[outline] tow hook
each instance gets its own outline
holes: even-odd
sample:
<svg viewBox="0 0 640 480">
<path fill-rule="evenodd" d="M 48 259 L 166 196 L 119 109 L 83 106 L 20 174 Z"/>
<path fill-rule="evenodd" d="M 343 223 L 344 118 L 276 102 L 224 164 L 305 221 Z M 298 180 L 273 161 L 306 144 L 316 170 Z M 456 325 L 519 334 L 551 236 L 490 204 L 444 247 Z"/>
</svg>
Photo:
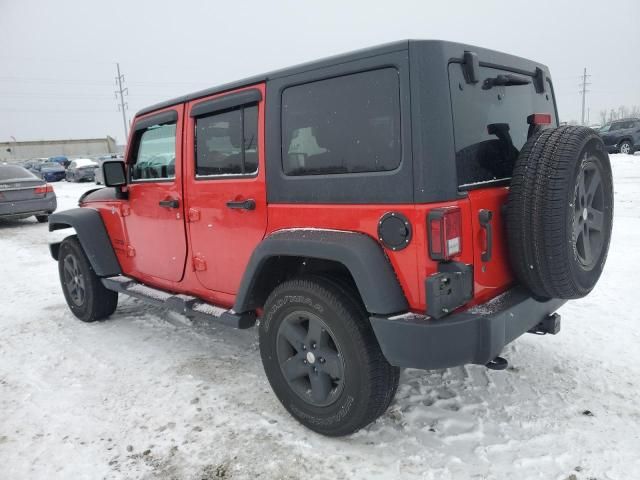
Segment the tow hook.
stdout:
<svg viewBox="0 0 640 480">
<path fill-rule="evenodd" d="M 508 366 L 508 362 L 505 358 L 498 356 L 497 356 L 486 364 L 485 367 L 492 370 L 505 370 Z"/>
<path fill-rule="evenodd" d="M 551 334 L 555 335 L 555 334 L 559 333 L 561 325 L 561 315 L 555 313 L 548 316 L 527 332 L 539 335 Z"/>
</svg>

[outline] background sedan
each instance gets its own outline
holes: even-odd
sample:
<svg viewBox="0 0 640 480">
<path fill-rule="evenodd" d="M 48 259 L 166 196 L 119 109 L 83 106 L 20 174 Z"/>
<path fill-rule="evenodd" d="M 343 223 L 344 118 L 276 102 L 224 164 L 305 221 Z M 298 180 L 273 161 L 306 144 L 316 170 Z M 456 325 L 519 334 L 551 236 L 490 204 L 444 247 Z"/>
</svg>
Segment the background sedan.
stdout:
<svg viewBox="0 0 640 480">
<path fill-rule="evenodd" d="M 23 167 L 15 165 L 0 165 L 0 218 L 10 218 L 19 219 L 35 215 L 38 222 L 43 223 L 48 220 L 48 215 L 56 210 L 57 206 L 56 196 L 51 185 L 48 184 Z"/>
</svg>

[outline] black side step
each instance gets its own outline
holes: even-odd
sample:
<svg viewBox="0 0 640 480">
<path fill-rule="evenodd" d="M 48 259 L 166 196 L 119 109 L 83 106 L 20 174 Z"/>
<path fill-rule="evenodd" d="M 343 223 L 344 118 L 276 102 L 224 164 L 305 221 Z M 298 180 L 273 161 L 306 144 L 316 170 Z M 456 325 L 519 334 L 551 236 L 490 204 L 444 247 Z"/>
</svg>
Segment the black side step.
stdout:
<svg viewBox="0 0 640 480">
<path fill-rule="evenodd" d="M 184 315 L 189 318 L 207 322 L 214 321 L 233 328 L 245 329 L 254 326 L 256 322 L 255 312 L 239 313 L 207 303 L 195 297 L 181 294 L 173 294 L 147 286 L 128 277 L 122 276 L 102 278 L 102 282 L 106 289 L 132 296 L 150 304 L 168 309 Z"/>
</svg>

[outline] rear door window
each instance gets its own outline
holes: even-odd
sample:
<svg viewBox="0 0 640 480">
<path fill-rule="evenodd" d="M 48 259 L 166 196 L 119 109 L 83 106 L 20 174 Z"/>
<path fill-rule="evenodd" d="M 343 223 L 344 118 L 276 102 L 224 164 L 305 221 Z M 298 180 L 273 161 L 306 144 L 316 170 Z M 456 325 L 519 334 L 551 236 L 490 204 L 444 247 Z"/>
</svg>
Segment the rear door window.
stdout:
<svg viewBox="0 0 640 480">
<path fill-rule="evenodd" d="M 287 88 L 282 95 L 282 160 L 284 173 L 291 176 L 300 175 L 338 174 L 388 171 L 395 170 L 400 164 L 401 156 L 399 75 L 395 68 L 380 69 L 312 82 Z"/>
<path fill-rule="evenodd" d="M 544 93 L 536 93 L 532 77 L 494 68 L 480 67 L 479 72 L 480 81 L 474 84 L 466 83 L 461 63 L 450 63 L 449 68 L 450 89 L 452 102 L 458 183 L 461 188 L 470 188 L 494 181 L 510 178 L 516 158 L 526 141 L 530 131 L 527 116 L 536 113 L 550 114 L 552 119 L 551 125 L 557 126 L 556 112 L 549 82 L 546 86 Z M 500 75 L 510 75 L 530 82 L 520 85 L 491 85 L 492 79 L 496 79 Z"/>
<path fill-rule="evenodd" d="M 257 173 L 258 163 L 257 129 L 258 119 L 258 105 L 250 105 L 198 118 L 196 122 L 196 178 L 211 176 L 230 175 L 253 175 Z"/>
</svg>

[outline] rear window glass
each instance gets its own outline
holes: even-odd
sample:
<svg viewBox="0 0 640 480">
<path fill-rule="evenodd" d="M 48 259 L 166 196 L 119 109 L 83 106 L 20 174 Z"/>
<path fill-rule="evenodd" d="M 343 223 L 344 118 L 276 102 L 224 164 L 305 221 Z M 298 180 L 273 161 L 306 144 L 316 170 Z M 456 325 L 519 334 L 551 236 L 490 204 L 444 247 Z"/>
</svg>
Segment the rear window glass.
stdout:
<svg viewBox="0 0 640 480">
<path fill-rule="evenodd" d="M 0 165 L 0 181 L 14 180 L 27 179 L 37 178 L 36 176 L 24 168 L 19 166 L 9 165 Z"/>
<path fill-rule="evenodd" d="M 282 95 L 282 144 L 283 168 L 286 175 L 345 174 L 349 173 L 389 171 L 397 168 L 401 160 L 399 79 L 397 70 L 392 67 L 323 80 L 287 88 Z"/>
<path fill-rule="evenodd" d="M 528 138 L 529 128 L 527 117 L 534 113 L 545 113 L 551 115 L 553 127 L 557 124 L 550 84 L 546 84 L 546 93 L 536 93 L 532 77 L 494 68 L 480 67 L 479 72 L 480 82 L 473 84 L 466 83 L 464 77 L 461 64 L 453 63 L 449 65 L 450 88 L 452 101 L 458 182 L 460 187 L 471 187 L 487 182 L 510 178 L 516 158 Z M 510 75 L 530 82 L 522 85 L 492 85 L 489 89 L 487 79 L 495 79 L 500 75 Z"/>
</svg>

